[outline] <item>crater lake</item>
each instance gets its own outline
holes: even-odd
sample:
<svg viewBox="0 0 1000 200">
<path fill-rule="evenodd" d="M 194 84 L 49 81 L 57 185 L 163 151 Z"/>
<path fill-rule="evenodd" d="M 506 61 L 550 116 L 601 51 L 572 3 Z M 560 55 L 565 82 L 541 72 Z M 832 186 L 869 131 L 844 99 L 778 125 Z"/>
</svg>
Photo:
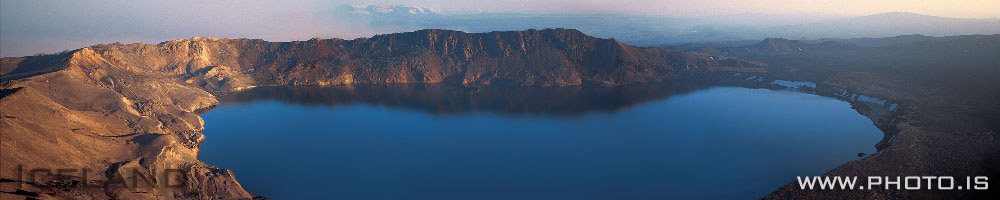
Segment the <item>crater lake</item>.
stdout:
<svg viewBox="0 0 1000 200">
<path fill-rule="evenodd" d="M 883 133 L 868 118 L 860 114 L 846 101 L 789 90 L 776 90 L 684 84 L 652 84 L 605 87 L 595 86 L 548 87 L 470 87 L 431 84 L 427 85 L 338 86 L 332 87 L 260 87 L 221 97 L 221 105 L 203 114 L 206 140 L 200 145 L 200 159 L 209 164 L 232 170 L 243 187 L 260 195 L 276 199 L 697 199 L 757 199 L 801 176 L 818 176 L 846 162 L 859 159 L 858 153 L 872 154 Z"/>
</svg>

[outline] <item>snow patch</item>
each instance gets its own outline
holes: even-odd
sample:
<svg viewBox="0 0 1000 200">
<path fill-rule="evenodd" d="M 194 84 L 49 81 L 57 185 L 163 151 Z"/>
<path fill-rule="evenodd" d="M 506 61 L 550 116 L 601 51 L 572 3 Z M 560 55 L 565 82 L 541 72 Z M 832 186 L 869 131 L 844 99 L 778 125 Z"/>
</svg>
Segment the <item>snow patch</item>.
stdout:
<svg viewBox="0 0 1000 200">
<path fill-rule="evenodd" d="M 805 87 L 816 88 L 816 84 L 811 82 L 795 81 L 777 80 L 773 80 L 770 84 L 774 85 L 778 85 L 790 88 L 796 88 Z"/>
</svg>

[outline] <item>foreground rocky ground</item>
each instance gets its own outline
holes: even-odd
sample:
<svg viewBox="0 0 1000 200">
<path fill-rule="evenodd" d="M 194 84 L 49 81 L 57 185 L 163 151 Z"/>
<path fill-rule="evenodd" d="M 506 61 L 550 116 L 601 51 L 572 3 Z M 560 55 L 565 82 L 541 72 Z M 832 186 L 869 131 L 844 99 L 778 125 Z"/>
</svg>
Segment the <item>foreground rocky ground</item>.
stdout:
<svg viewBox="0 0 1000 200">
<path fill-rule="evenodd" d="M 857 63 L 826 63 L 846 58 L 790 52 L 781 41 L 764 41 L 757 50 L 738 54 L 704 51 L 697 53 L 627 46 L 617 41 L 590 37 L 574 30 L 548 29 L 470 34 L 456 31 L 428 30 L 352 40 L 327 39 L 280 43 L 243 39 L 190 38 L 155 44 L 105 44 L 56 54 L 0 59 L 0 149 L 0 179 L 0 194 L 3 198 L 104 199 L 247 199 L 255 196 L 242 189 L 230 171 L 205 164 L 196 159 L 204 123 L 197 114 L 218 104 L 217 96 L 258 86 L 414 83 L 441 83 L 461 85 L 556 86 L 589 84 L 612 85 L 655 82 L 687 78 L 693 75 L 746 73 L 765 74 L 769 79 L 803 80 L 900 102 L 900 110 L 887 117 L 855 103 L 857 109 L 868 116 L 891 137 L 879 145 L 880 152 L 830 171 L 828 175 L 953 175 L 997 175 L 997 133 L 998 105 L 995 78 L 970 78 L 977 83 L 993 83 L 988 87 L 958 87 L 947 84 L 922 82 L 918 73 L 876 70 L 887 64 L 876 63 L 868 68 L 847 68 Z M 896 191 L 868 190 L 840 191 L 807 191 L 788 184 L 766 198 L 826 197 L 831 198 L 885 198 L 979 197 L 986 192 Z M 983 40 L 986 47 L 972 51 L 987 53 L 973 71 L 996 72 L 996 42 L 995 38 L 972 38 L 974 45 Z M 142 176 L 164 174 L 157 187 L 146 186 Z M 28 173 L 31 169 L 49 169 L 54 174 Z M 186 184 L 174 188 L 171 180 L 185 180 Z M 60 169 L 78 169 L 61 175 L 54 175 Z M 960 61 L 970 56 L 949 55 Z M 825 90 L 812 92 L 829 95 L 834 93 Z M 818 63 L 826 65 L 808 66 L 801 64 Z M 865 57 L 865 53 L 845 53 Z M 166 173 L 171 168 L 182 172 Z"/>
</svg>

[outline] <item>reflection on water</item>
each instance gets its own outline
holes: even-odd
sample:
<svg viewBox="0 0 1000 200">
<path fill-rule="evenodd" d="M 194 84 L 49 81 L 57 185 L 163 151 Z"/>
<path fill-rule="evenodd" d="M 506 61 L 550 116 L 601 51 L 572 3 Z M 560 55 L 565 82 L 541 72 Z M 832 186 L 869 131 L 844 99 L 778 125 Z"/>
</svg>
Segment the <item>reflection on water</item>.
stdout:
<svg viewBox="0 0 1000 200">
<path fill-rule="evenodd" d="M 848 103 L 830 98 L 796 92 L 687 84 L 651 84 L 608 87 L 557 87 L 533 88 L 471 87 L 440 85 L 409 85 L 330 87 L 262 87 L 226 96 L 219 107 L 202 115 L 206 122 L 205 142 L 201 144 L 200 158 L 207 163 L 233 170 L 241 184 L 251 192 L 277 199 L 547 199 L 746 199 L 759 198 L 800 176 L 818 175 L 855 158 L 858 152 L 871 153 L 882 134 L 871 121 L 855 112 Z"/>
<path fill-rule="evenodd" d="M 466 87 L 459 85 L 437 84 L 409 84 L 309 87 L 280 86 L 276 87 L 260 87 L 226 96 L 222 98 L 223 104 L 239 102 L 248 102 L 264 100 L 274 100 L 294 104 L 335 106 L 362 103 L 397 108 L 409 109 L 438 114 L 449 114 L 473 112 L 487 112 L 503 114 L 524 115 L 579 115 L 590 112 L 610 112 L 645 102 L 688 93 L 696 90 L 709 88 L 709 85 L 672 83 L 674 84 L 655 84 L 629 85 L 614 87 L 589 86 L 545 87 Z"/>
</svg>

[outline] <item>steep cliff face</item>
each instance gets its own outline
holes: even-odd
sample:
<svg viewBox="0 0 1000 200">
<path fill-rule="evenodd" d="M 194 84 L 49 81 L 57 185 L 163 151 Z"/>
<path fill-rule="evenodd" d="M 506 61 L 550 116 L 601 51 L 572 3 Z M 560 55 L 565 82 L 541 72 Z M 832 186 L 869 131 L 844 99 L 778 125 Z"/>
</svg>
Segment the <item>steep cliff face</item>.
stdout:
<svg viewBox="0 0 1000 200">
<path fill-rule="evenodd" d="M 325 39 L 291 42 L 273 42 L 245 39 L 189 38 L 155 44 L 104 44 L 52 55 L 0 59 L 0 116 L 0 126 L 3 152 L 0 178 L 15 181 L 2 184 L 1 191 L 12 192 L 19 188 L 27 190 L 22 195 L 46 198 L 73 198 L 77 196 L 132 199 L 147 198 L 202 199 L 225 198 L 252 198 L 251 194 L 243 190 L 230 171 L 213 167 L 197 160 L 198 145 L 203 139 L 203 122 L 196 112 L 218 104 L 215 95 L 262 85 L 307 85 L 413 83 L 496 84 L 528 86 L 548 86 L 594 84 L 621 84 L 655 82 L 689 74 L 719 71 L 761 72 L 765 69 L 759 63 L 684 53 L 656 48 L 631 47 L 614 40 L 589 37 L 575 30 L 548 29 L 508 32 L 472 33 L 440 30 L 427 30 L 351 40 Z M 187 182 L 183 188 L 138 187 L 130 182 L 120 183 L 120 174 L 128 181 L 133 169 L 152 175 L 165 169 L 181 169 L 186 173 L 169 175 Z M 86 178 L 78 174 L 43 176 L 33 181 L 17 175 L 37 168 L 58 169 L 91 169 Z M 100 188 L 78 184 L 85 179 L 96 183 Z"/>
<path fill-rule="evenodd" d="M 198 145 L 202 139 L 203 121 L 193 111 L 218 104 L 213 95 L 197 87 L 183 84 L 162 73 L 119 64 L 96 53 L 89 47 L 56 57 L 54 64 L 42 66 L 27 64 L 20 65 L 9 74 L 4 74 L 2 85 L 5 94 L 0 100 L 0 128 L 3 152 L 0 178 L 16 182 L 5 182 L 0 189 L 5 192 L 12 192 L 23 188 L 25 197 L 71 199 L 75 198 L 118 199 L 184 198 L 191 199 L 234 198 L 250 198 L 228 170 L 215 168 L 197 160 Z M 138 175 L 157 178 L 156 185 L 132 179 Z M 183 187 L 160 187 L 158 181 L 176 183 L 185 179 Z M 163 173 L 169 169 L 180 170 L 184 173 Z M 7 80 L 23 74 L 31 75 L 18 79 Z M 30 173 L 38 168 L 46 173 Z"/>
<path fill-rule="evenodd" d="M 605 84 L 621 84 L 655 82 L 685 72 L 720 71 L 762 71 L 762 64 L 732 59 L 720 59 L 654 48 L 642 48 L 625 45 L 615 40 L 590 37 L 576 30 L 566 29 L 547 29 L 507 32 L 471 33 L 442 30 L 425 30 L 407 33 L 391 34 L 353 40 L 327 39 L 276 43 L 259 40 L 198 38 L 175 40 L 154 45 L 140 44 L 120 44 L 100 45 L 89 47 L 118 66 L 125 66 L 140 70 L 152 71 L 174 76 L 187 75 L 189 82 L 213 90 L 225 90 L 253 85 L 315 85 L 369 83 L 430 83 L 447 82 L 467 84 L 501 84 L 527 86 L 577 85 L 590 83 Z"/>
</svg>

